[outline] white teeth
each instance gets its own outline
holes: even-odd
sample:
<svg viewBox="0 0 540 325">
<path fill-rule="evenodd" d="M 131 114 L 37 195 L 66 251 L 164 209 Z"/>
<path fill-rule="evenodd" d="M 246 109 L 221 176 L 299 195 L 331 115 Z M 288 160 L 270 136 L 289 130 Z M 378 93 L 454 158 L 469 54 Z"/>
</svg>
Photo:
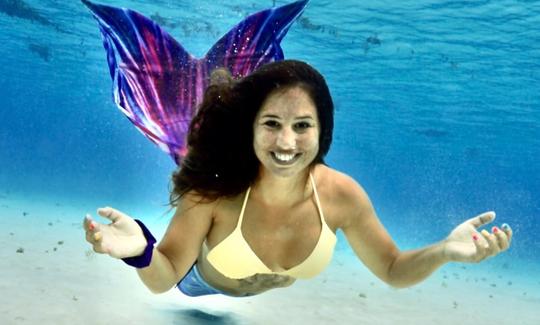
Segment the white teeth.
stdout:
<svg viewBox="0 0 540 325">
<path fill-rule="evenodd" d="M 295 157 L 295 154 L 286 154 L 274 153 L 276 157 L 277 158 L 282 161 L 287 162 L 291 160 Z"/>
</svg>

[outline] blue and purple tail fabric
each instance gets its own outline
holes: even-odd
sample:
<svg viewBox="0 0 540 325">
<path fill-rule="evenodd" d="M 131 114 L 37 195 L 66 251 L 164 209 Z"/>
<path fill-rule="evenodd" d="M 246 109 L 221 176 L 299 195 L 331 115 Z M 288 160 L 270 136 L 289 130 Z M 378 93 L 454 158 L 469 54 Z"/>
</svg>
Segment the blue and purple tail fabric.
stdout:
<svg viewBox="0 0 540 325">
<path fill-rule="evenodd" d="M 95 4 L 85 0 L 81 0 L 91 11 L 98 22 L 107 54 L 107 59 L 110 73 L 113 80 L 113 98 L 118 107 L 145 136 L 167 153 L 179 164 L 187 152 L 186 138 L 189 126 L 209 82 L 209 75 L 215 68 L 226 67 L 234 77 L 243 77 L 264 64 L 285 58 L 280 43 L 295 20 L 301 15 L 309 0 L 303 0 L 279 7 L 262 11 L 249 16 L 231 29 L 211 48 L 203 58 L 198 59 L 191 55 L 175 40 L 155 22 L 132 10 Z"/>
</svg>

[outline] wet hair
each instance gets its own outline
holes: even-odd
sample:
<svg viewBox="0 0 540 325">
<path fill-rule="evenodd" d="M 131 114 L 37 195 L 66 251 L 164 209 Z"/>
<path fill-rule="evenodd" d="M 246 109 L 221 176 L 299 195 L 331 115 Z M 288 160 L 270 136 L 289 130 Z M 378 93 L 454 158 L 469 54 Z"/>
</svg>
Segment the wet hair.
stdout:
<svg viewBox="0 0 540 325">
<path fill-rule="evenodd" d="M 294 60 L 285 60 L 271 63 L 263 66 L 244 78 L 234 80 L 225 69 L 215 70 L 212 74 L 210 84 L 205 93 L 196 115 L 191 122 L 187 140 L 189 150 L 177 169 L 172 175 L 173 189 L 170 196 L 170 203 L 173 207 L 181 197 L 191 191 L 212 201 L 220 197 L 233 197 L 245 191 L 255 180 L 258 175 L 260 164 L 253 147 L 253 126 L 255 118 L 267 97 L 272 93 L 294 87 L 300 87 L 309 95 L 316 107 L 320 127 L 319 150 L 311 165 L 324 163 L 324 158 L 331 146 L 333 127 L 333 102 L 324 77 L 312 67 L 306 63 Z"/>
</svg>

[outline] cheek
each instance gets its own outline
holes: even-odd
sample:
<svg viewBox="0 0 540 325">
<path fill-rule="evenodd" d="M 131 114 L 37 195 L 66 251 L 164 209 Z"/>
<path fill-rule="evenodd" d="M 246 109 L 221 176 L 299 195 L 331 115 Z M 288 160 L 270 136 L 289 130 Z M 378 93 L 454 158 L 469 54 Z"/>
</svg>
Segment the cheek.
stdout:
<svg viewBox="0 0 540 325">
<path fill-rule="evenodd" d="M 306 149 L 318 149 L 319 141 L 319 136 L 317 132 L 313 132 L 312 134 L 307 134 L 299 139 L 298 144 L 299 142 L 299 145 Z"/>
<path fill-rule="evenodd" d="M 309 149 L 311 152 L 312 150 L 315 155 L 317 153 L 319 148 L 319 144 L 318 139 L 310 141 L 309 145 Z"/>
<path fill-rule="evenodd" d="M 254 144 L 255 148 L 259 148 L 260 149 L 266 147 L 272 143 L 272 138 L 271 134 L 268 134 L 268 132 L 256 132 L 254 138 Z"/>
</svg>

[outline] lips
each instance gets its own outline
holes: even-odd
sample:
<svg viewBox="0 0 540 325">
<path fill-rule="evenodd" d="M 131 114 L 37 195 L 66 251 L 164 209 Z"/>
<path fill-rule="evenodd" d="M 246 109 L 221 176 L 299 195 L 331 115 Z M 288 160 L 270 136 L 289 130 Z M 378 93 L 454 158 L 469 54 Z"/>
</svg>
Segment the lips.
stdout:
<svg viewBox="0 0 540 325">
<path fill-rule="evenodd" d="M 294 154 L 289 154 L 281 153 L 271 152 L 271 155 L 273 159 L 277 164 L 282 165 L 290 165 L 297 161 L 299 157 L 302 154 L 298 153 Z"/>
</svg>

